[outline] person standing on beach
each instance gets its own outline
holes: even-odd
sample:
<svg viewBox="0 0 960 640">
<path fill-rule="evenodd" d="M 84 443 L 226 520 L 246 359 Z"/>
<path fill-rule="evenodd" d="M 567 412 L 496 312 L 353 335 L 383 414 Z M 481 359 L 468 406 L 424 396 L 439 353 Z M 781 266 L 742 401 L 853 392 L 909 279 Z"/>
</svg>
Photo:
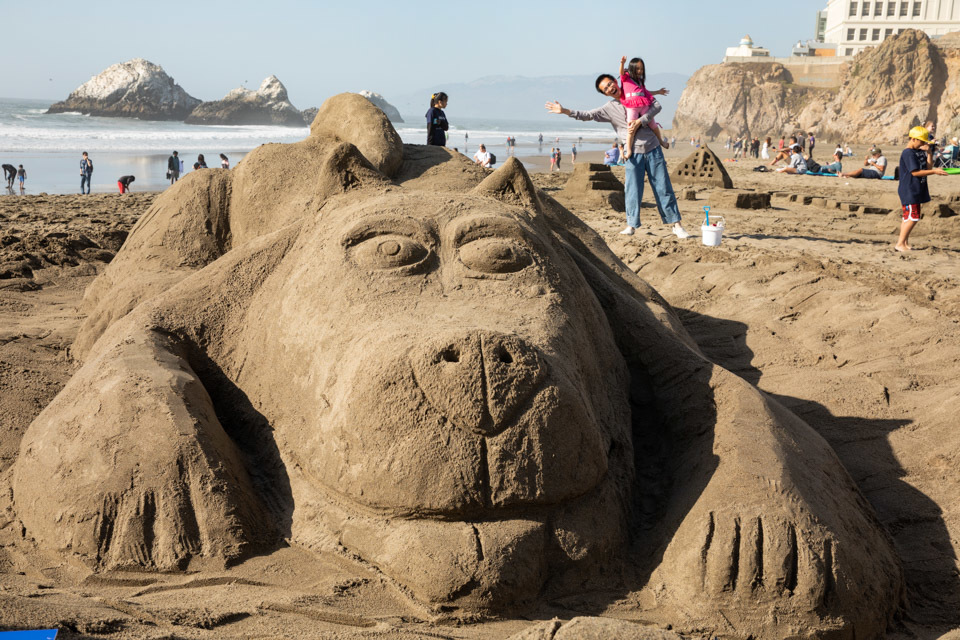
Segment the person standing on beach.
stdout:
<svg viewBox="0 0 960 640">
<path fill-rule="evenodd" d="M 556 166 L 558 173 L 561 169 L 560 170 L 561 159 L 561 150 L 558 146 L 556 149 Z"/>
<path fill-rule="evenodd" d="M 447 119 L 443 110 L 447 105 L 448 97 L 444 92 L 439 92 L 431 95 L 430 106 L 426 113 L 427 129 L 427 144 L 437 146 L 445 146 L 446 140 L 446 132 L 449 127 Z"/>
<path fill-rule="evenodd" d="M 808 142 L 808 156 L 812 157 L 814 150 L 816 142 L 815 136 L 813 132 L 810 132 Z"/>
<path fill-rule="evenodd" d="M 4 172 L 4 176 L 7 181 L 7 189 L 12 190 L 15 179 L 17 175 L 17 168 L 10 164 L 3 164 L 2 168 Z"/>
<path fill-rule="evenodd" d="M 647 125 L 662 109 L 655 99 L 646 113 L 632 123 L 628 123 L 625 107 L 619 102 L 620 89 L 615 78 L 608 74 L 602 74 L 594 81 L 597 91 L 612 99 L 605 104 L 590 111 L 569 110 L 556 101 L 546 102 L 545 107 L 550 113 L 561 114 L 579 120 L 611 123 L 621 141 L 626 141 L 632 127 L 634 135 L 634 145 L 630 158 L 625 161 L 625 193 L 627 226 L 620 234 L 632 236 L 640 225 L 640 208 L 643 192 L 645 174 L 649 178 L 662 222 L 672 225 L 672 232 L 680 238 L 689 238 L 689 233 L 682 227 L 680 214 L 663 152 L 654 134 Z"/>
<path fill-rule="evenodd" d="M 544 134 L 540 133 L 538 135 L 538 145 L 541 145 L 542 147 L 543 141 L 543 135 Z"/>
<path fill-rule="evenodd" d="M 198 157 L 197 162 L 195 166 L 198 165 L 197 168 L 204 168 L 204 169 L 208 168 L 203 154 L 198 154 Z"/>
<path fill-rule="evenodd" d="M 221 164 L 221 168 L 224 169 L 229 169 L 230 167 L 229 161 L 228 157 L 224 154 L 220 153 Z"/>
<path fill-rule="evenodd" d="M 136 178 L 132 175 L 126 175 L 128 176 L 123 176 L 118 179 L 118 187 L 121 194 L 129 192 L 129 186 Z"/>
<path fill-rule="evenodd" d="M 26 172 L 22 164 L 20 164 L 17 172 L 17 176 L 19 181 L 19 189 L 22 196 L 25 191 L 24 183 L 27 176 Z"/>
<path fill-rule="evenodd" d="M 921 218 L 921 205 L 931 200 L 927 180 L 928 175 L 949 175 L 943 168 L 933 168 L 933 146 L 927 129 L 921 126 L 910 129 L 908 145 L 902 152 L 899 165 L 899 182 L 898 193 L 902 206 L 902 219 L 899 237 L 895 247 L 895 251 L 904 252 L 912 250 L 908 242 L 909 235 Z"/>
<path fill-rule="evenodd" d="M 556 166 L 556 148 L 551 148 L 550 157 L 550 167 L 549 172 L 552 173 Z"/>
<path fill-rule="evenodd" d="M 179 178 L 181 171 L 181 164 L 176 149 L 168 159 L 168 165 L 167 176 L 172 186 Z"/>
<path fill-rule="evenodd" d="M 80 165 L 81 187 L 81 194 L 85 193 L 89 195 L 90 191 L 93 168 L 92 160 L 88 156 L 88 152 L 82 152 L 82 157 Z M 86 186 L 86 192 L 83 190 Z"/>
<path fill-rule="evenodd" d="M 572 162 L 575 166 L 577 154 L 577 148 L 575 144 L 572 147 L 571 152 Z"/>
</svg>

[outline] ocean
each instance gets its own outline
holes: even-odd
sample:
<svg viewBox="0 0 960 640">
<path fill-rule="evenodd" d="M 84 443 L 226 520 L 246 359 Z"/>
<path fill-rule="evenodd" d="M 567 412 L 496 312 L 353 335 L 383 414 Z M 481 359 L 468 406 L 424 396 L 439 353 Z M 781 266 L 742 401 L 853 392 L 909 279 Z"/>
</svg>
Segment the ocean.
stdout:
<svg viewBox="0 0 960 640">
<path fill-rule="evenodd" d="M 203 154 L 209 167 L 220 167 L 219 153 L 225 153 L 233 167 L 251 150 L 264 143 L 291 143 L 305 138 L 309 132 L 308 127 L 186 125 L 180 122 L 161 122 L 86 116 L 78 113 L 44 114 L 52 101 L 0 98 L 0 164 L 23 165 L 27 175 L 25 185 L 27 194 L 48 193 L 52 194 L 79 193 L 79 164 L 81 153 L 87 151 L 94 164 L 93 192 L 116 192 L 118 178 L 124 175 L 135 175 L 131 191 L 161 190 L 169 185 L 165 178 L 168 157 L 175 148 L 190 172 L 198 154 Z M 561 150 L 567 158 L 573 144 L 582 139 L 579 150 L 605 150 L 614 138 L 612 127 L 603 124 L 578 122 L 563 116 L 544 115 L 544 120 L 509 120 L 458 118 L 455 110 L 448 109 L 448 146 L 472 156 L 481 142 L 502 162 L 508 155 L 506 140 L 509 135 L 516 138 L 515 156 L 546 155 L 559 137 Z M 423 114 L 401 114 L 406 122 L 394 124 L 404 143 L 424 144 L 426 136 Z M 543 145 L 537 142 L 542 133 Z"/>
</svg>

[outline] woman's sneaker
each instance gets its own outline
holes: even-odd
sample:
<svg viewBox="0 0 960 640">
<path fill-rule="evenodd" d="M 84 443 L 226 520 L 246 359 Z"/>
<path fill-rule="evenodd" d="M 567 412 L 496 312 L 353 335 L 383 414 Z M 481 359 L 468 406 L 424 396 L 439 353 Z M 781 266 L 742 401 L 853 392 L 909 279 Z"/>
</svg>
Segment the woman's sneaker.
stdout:
<svg viewBox="0 0 960 640">
<path fill-rule="evenodd" d="M 634 227 L 628 225 L 625 229 L 620 232 L 620 235 L 634 235 L 635 231 Z"/>
<path fill-rule="evenodd" d="M 676 223 L 673 227 L 673 232 L 677 237 L 682 239 L 690 237 L 690 234 L 679 224 L 681 223 Z"/>
</svg>

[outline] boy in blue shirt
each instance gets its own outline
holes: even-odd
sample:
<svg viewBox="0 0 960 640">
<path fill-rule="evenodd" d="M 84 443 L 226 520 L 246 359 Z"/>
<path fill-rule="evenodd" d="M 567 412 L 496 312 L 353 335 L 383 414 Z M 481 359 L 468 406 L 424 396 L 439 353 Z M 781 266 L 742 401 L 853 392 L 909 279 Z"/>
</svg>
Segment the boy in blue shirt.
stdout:
<svg viewBox="0 0 960 640">
<path fill-rule="evenodd" d="M 921 217 L 921 204 L 931 201 L 926 177 L 933 174 L 948 175 L 943 169 L 933 167 L 932 148 L 928 130 L 920 125 L 910 129 L 907 148 L 902 151 L 899 166 L 900 179 L 898 191 L 902 206 L 902 220 L 900 233 L 895 249 L 901 252 L 909 251 L 908 237 Z"/>
</svg>

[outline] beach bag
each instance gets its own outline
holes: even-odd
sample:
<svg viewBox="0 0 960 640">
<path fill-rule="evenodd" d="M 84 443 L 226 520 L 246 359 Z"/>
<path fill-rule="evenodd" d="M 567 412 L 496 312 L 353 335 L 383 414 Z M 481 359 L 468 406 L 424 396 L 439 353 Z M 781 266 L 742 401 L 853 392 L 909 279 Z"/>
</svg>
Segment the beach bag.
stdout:
<svg viewBox="0 0 960 640">
<path fill-rule="evenodd" d="M 491 153 L 488 155 L 490 156 L 490 160 L 489 162 L 490 166 L 493 166 L 496 162 L 496 158 L 495 154 Z"/>
<path fill-rule="evenodd" d="M 166 173 L 166 179 L 171 179 L 171 170 L 168 169 Z"/>
<path fill-rule="evenodd" d="M 812 159 L 808 159 L 806 163 L 808 171 L 815 173 L 819 173 L 821 170 L 821 165 Z"/>
</svg>

